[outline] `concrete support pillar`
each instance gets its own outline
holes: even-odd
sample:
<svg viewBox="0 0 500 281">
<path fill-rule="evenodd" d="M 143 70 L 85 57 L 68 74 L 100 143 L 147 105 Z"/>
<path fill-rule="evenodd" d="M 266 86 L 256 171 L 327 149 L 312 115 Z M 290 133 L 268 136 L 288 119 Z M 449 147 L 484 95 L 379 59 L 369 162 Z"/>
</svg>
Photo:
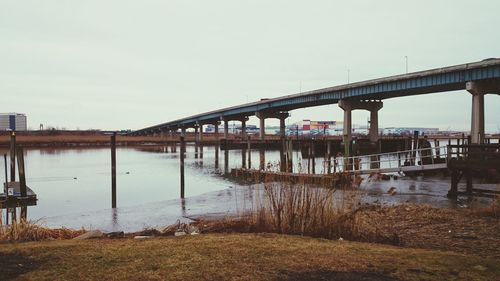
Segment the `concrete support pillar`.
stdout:
<svg viewBox="0 0 500 281">
<path fill-rule="evenodd" d="M 199 135 L 198 139 L 201 143 L 203 140 L 203 124 L 200 124 L 199 127 Z"/>
<path fill-rule="evenodd" d="M 246 138 L 246 120 L 242 120 L 241 123 L 241 135 L 243 140 L 247 139 Z"/>
<path fill-rule="evenodd" d="M 376 100 L 353 100 L 343 100 L 339 101 L 339 107 L 344 110 L 344 130 L 343 134 L 345 143 L 349 143 L 352 139 L 352 110 L 357 110 L 361 109 L 370 111 L 370 128 L 369 137 L 371 142 L 377 142 L 379 138 L 378 119 L 378 112 L 383 106 L 383 102 Z"/>
<path fill-rule="evenodd" d="M 186 129 L 187 128 L 183 127 L 181 129 L 181 137 L 185 137 L 186 135 Z"/>
<path fill-rule="evenodd" d="M 215 137 L 216 141 L 220 140 L 219 139 L 219 124 L 217 121 L 214 125 Z"/>
<path fill-rule="evenodd" d="M 484 97 L 485 93 L 478 83 L 474 82 L 469 82 L 466 84 L 466 88 L 472 95 L 472 99 L 471 122 L 471 143 L 476 144 L 483 143 L 485 130 L 484 127 Z"/>
<path fill-rule="evenodd" d="M 287 118 L 281 118 L 279 119 L 280 121 L 280 138 L 285 138 L 286 134 L 285 119 Z"/>
<path fill-rule="evenodd" d="M 344 110 L 343 127 L 343 141 L 345 145 L 349 145 L 352 139 L 352 107 L 350 102 L 346 100 L 340 100 L 338 104 L 340 108 Z"/>
<path fill-rule="evenodd" d="M 264 141 L 265 135 L 265 119 L 268 118 L 275 118 L 280 119 L 280 135 L 284 136 L 285 134 L 285 119 L 289 117 L 289 113 L 287 112 L 256 112 L 256 116 L 260 119 L 260 139 Z"/>
<path fill-rule="evenodd" d="M 265 118 L 266 117 L 263 116 L 259 117 L 260 125 L 259 124 L 260 134 L 259 133 L 260 140 L 264 140 L 265 138 Z"/>
<path fill-rule="evenodd" d="M 379 109 L 375 110 L 371 110 L 370 113 L 370 123 L 369 134 L 369 138 L 371 142 L 378 142 L 379 138 L 379 130 L 378 117 L 378 113 Z"/>
</svg>

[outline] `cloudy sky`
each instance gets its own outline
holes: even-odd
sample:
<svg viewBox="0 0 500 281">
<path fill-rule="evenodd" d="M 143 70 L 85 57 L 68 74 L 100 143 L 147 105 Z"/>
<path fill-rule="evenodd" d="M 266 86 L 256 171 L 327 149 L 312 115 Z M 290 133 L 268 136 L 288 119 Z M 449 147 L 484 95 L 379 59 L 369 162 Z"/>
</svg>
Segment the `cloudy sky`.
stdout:
<svg viewBox="0 0 500 281">
<path fill-rule="evenodd" d="M 500 57 L 500 0 L 489 0 L 353 1 L 274 1 L 200 0 L 124 1 L 0 0 L 0 112 L 21 112 L 27 114 L 29 126 L 35 128 L 40 124 L 68 128 L 135 129 L 222 107 L 346 83 L 349 69 L 351 82 L 405 73 L 405 56 L 408 56 L 410 72 Z M 385 100 L 379 115 L 381 126 L 421 126 L 445 129 L 466 130 L 470 128 L 471 95 L 464 91 L 443 93 Z M 342 113 L 337 104 L 293 111 L 289 123 L 304 119 L 321 120 L 341 120 Z M 487 95 L 486 100 L 486 130 L 500 132 L 500 96 Z M 353 117 L 355 123 L 366 124 L 369 112 L 355 111 Z"/>
</svg>

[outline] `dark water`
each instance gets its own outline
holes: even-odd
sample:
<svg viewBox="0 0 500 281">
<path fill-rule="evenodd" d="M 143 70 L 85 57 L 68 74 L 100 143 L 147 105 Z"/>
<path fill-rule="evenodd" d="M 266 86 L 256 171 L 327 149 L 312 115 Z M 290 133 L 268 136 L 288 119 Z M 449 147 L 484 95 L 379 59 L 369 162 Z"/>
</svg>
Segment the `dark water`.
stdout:
<svg viewBox="0 0 500 281">
<path fill-rule="evenodd" d="M 117 148 L 117 209 L 111 209 L 111 183 L 110 148 L 69 149 L 28 149 L 25 156 L 27 179 L 28 185 L 38 194 L 38 205 L 28 208 L 28 219 L 37 220 L 49 227 L 96 228 L 108 231 L 114 230 L 135 231 L 148 227 L 158 227 L 173 223 L 184 216 L 196 216 L 210 214 L 221 216 L 233 214 L 252 207 L 253 198 L 263 189 L 261 185 L 240 185 L 225 178 L 221 175 L 224 169 L 224 151 L 219 152 L 219 170 L 215 166 L 215 147 L 204 147 L 204 159 L 195 158 L 194 147 L 188 145 L 186 163 L 186 200 L 180 201 L 179 148 L 176 153 L 165 152 L 163 147 Z M 458 203 L 445 197 L 449 187 L 449 178 L 438 174 L 433 176 L 419 177 L 400 177 L 386 181 L 365 179 L 360 186 L 364 193 L 363 200 L 367 202 L 386 203 L 410 202 L 429 204 L 439 207 L 458 207 L 470 204 L 488 204 L 488 199 L 477 199 L 473 202 L 462 201 Z M 241 151 L 229 151 L 228 168 L 242 167 Z M 265 153 L 266 161 L 277 163 L 280 155 L 275 151 L 269 151 Z M 252 151 L 252 166 L 256 167 L 259 162 L 259 151 Z M 323 169 L 322 158 L 317 158 L 316 163 L 316 172 L 321 173 Z M 397 192 L 393 197 L 386 192 L 393 186 Z M 500 186 L 482 184 L 477 187 L 496 188 Z M 297 166 L 300 155 L 294 152 L 294 157 Z M 307 166 L 306 162 L 302 161 L 302 167 Z"/>
</svg>

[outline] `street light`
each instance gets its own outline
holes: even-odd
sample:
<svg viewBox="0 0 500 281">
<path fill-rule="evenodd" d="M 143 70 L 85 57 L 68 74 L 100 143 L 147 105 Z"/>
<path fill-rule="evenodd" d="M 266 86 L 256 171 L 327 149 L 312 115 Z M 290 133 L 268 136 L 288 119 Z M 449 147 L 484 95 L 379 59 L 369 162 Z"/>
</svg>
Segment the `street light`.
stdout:
<svg viewBox="0 0 500 281">
<path fill-rule="evenodd" d="M 406 70 L 406 74 L 408 74 L 408 56 L 405 56 Z"/>
</svg>

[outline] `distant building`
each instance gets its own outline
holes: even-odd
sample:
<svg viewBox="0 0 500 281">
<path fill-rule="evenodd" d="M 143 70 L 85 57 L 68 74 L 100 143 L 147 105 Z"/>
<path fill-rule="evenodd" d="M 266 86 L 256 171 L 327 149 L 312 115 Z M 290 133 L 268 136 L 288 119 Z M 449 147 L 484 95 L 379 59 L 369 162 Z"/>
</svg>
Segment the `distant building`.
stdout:
<svg viewBox="0 0 500 281">
<path fill-rule="evenodd" d="M 439 128 L 433 128 L 403 127 L 387 127 L 383 129 L 383 134 L 386 135 L 400 135 L 398 136 L 405 135 L 413 135 L 414 131 L 418 131 L 420 136 L 421 135 L 434 135 L 440 133 Z"/>
<path fill-rule="evenodd" d="M 27 129 L 27 119 L 25 114 L 17 113 L 0 113 L 0 131 L 26 131 Z"/>
</svg>

